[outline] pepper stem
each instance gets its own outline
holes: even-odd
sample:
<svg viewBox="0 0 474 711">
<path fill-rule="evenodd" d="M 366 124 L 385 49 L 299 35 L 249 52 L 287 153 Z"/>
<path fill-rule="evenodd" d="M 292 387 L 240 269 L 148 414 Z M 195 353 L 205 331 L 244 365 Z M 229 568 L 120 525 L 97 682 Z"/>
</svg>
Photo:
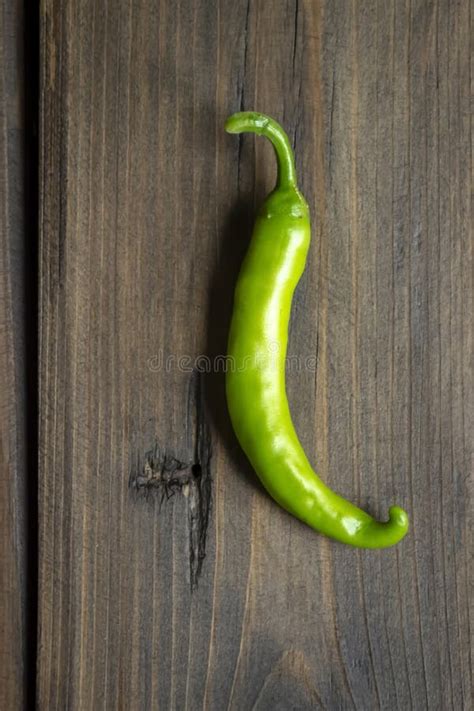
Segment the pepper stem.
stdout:
<svg viewBox="0 0 474 711">
<path fill-rule="evenodd" d="M 245 132 L 250 132 L 265 136 L 270 140 L 274 148 L 276 155 L 278 167 L 277 188 L 286 188 L 291 187 L 296 188 L 296 173 L 293 152 L 287 135 L 280 125 L 270 117 L 258 112 L 240 112 L 234 114 L 228 118 L 225 124 L 225 130 L 229 133 L 235 134 Z"/>
</svg>

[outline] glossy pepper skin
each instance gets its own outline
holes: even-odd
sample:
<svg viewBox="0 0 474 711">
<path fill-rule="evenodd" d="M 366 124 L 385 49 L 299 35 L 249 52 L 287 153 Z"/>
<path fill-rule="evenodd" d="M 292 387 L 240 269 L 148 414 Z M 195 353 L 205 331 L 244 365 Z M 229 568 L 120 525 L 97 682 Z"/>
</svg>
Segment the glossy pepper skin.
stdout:
<svg viewBox="0 0 474 711">
<path fill-rule="evenodd" d="M 297 187 L 293 154 L 286 134 L 276 121 L 260 113 L 244 112 L 232 115 L 224 126 L 229 133 L 252 132 L 267 137 L 274 145 L 278 166 L 277 185 L 259 210 L 250 244 L 237 281 L 228 347 L 228 366 L 226 376 L 226 391 L 229 413 L 238 439 L 266 490 L 286 510 L 322 534 L 352 546 L 367 548 L 383 548 L 395 544 L 404 537 L 408 529 L 408 517 L 404 510 L 395 506 L 390 508 L 388 522 L 378 522 L 368 514 L 329 489 L 314 472 L 299 441 L 291 417 L 285 388 L 285 362 L 291 304 L 294 291 L 304 269 L 310 241 L 310 226 L 308 206 Z"/>
</svg>

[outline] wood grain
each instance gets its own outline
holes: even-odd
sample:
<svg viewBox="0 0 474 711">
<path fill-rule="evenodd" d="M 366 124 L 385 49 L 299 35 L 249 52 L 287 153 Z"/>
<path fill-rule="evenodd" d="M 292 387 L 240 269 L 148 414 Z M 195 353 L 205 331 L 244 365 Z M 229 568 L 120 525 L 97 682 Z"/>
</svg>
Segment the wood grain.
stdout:
<svg viewBox="0 0 474 711">
<path fill-rule="evenodd" d="M 39 709 L 457 709 L 472 709 L 472 506 L 472 290 L 470 68 L 471 9 L 468 0 L 406 0 L 256 2 L 43 0 L 41 14 L 42 81 L 41 85 L 40 468 L 38 703 Z M 311 460 L 331 486 L 381 519 L 394 502 L 408 509 L 412 528 L 405 542 L 388 551 L 356 551 L 323 539 L 278 508 L 262 490 L 232 435 L 224 400 L 222 367 L 235 278 L 249 238 L 254 210 L 274 181 L 275 168 L 269 145 L 249 137 L 228 137 L 222 129 L 226 115 L 242 108 L 257 108 L 282 120 L 294 144 L 301 188 L 312 208 L 313 240 L 308 266 L 296 294 L 291 325 L 288 392 L 297 429 Z"/>
<path fill-rule="evenodd" d="M 25 107 L 23 97 L 24 80 L 22 3 L 16 0 L 5 4 L 0 13 L 0 571 L 0 709 L 22 709 L 29 695 L 26 687 L 28 668 L 27 628 L 28 624 L 27 602 L 28 560 L 27 531 L 27 473 L 26 420 L 27 408 L 26 357 L 28 337 L 26 332 L 25 283 L 25 235 L 26 231 L 25 208 Z M 32 588 L 32 603 L 34 608 L 35 592 Z"/>
</svg>

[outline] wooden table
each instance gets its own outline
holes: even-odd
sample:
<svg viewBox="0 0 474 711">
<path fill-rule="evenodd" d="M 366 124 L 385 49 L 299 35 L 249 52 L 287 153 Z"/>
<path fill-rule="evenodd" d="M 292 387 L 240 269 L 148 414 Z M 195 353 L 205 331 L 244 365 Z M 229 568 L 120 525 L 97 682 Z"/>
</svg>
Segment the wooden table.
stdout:
<svg viewBox="0 0 474 711">
<path fill-rule="evenodd" d="M 79 709 L 275 710 L 472 709 L 472 429 L 472 136 L 470 108 L 470 0 L 301 0 L 264 2 L 237 0 L 42 0 L 38 19 L 17 0 L 5 4 L 0 27 L 0 188 L 1 200 L 0 339 L 0 538 L 1 584 L 0 707 L 8 711 L 37 703 L 43 711 Z M 294 146 L 300 186 L 312 209 L 312 247 L 292 312 L 287 384 L 295 425 L 311 461 L 330 486 L 382 519 L 393 502 L 408 509 L 412 528 L 403 543 L 387 551 L 357 551 L 323 538 L 281 510 L 263 491 L 235 440 L 225 406 L 222 369 L 235 279 L 249 239 L 255 209 L 275 181 L 275 166 L 270 147 L 260 139 L 225 135 L 222 122 L 232 111 L 256 108 L 282 121 Z M 40 87 L 34 82 L 38 30 L 41 50 Z"/>
</svg>

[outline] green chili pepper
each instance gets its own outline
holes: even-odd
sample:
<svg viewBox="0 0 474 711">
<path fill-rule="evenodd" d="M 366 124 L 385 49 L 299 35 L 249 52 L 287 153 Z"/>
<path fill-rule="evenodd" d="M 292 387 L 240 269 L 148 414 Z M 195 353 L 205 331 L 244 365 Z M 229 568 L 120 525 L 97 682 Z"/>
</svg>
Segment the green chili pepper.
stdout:
<svg viewBox="0 0 474 711">
<path fill-rule="evenodd" d="M 251 132 L 268 137 L 274 147 L 278 165 L 278 175 L 276 187 L 263 204 L 258 214 L 252 238 L 237 281 L 229 339 L 226 390 L 229 411 L 236 435 L 266 490 L 286 510 L 322 534 L 353 546 L 368 548 L 381 548 L 393 545 L 404 537 L 408 529 L 408 517 L 404 510 L 395 506 L 389 508 L 389 522 L 379 522 L 328 488 L 313 470 L 298 439 L 290 414 L 285 385 L 285 363 L 290 312 L 293 293 L 304 269 L 310 241 L 309 208 L 297 187 L 293 154 L 287 135 L 276 121 L 260 113 L 243 112 L 232 115 L 224 127 L 230 133 Z"/>
</svg>

